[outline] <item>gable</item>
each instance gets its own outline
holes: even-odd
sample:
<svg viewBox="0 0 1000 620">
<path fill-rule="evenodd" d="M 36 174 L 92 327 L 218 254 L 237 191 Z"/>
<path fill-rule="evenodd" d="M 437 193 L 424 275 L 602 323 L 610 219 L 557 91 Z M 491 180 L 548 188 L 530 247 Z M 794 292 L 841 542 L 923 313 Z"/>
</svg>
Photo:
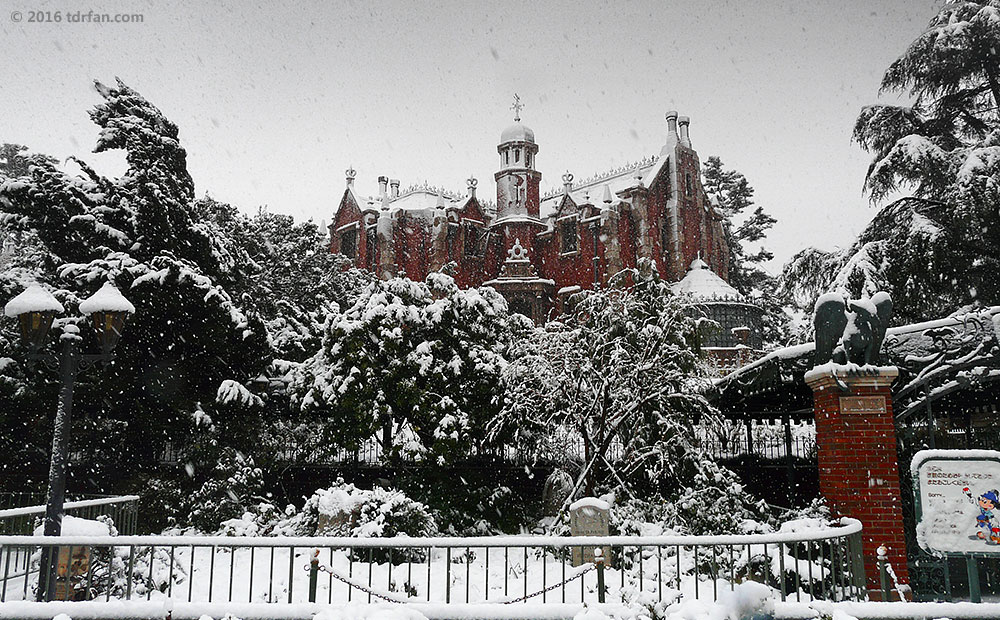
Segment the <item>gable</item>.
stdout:
<svg viewBox="0 0 1000 620">
<path fill-rule="evenodd" d="M 360 220 L 361 216 L 361 210 L 353 191 L 348 187 L 345 191 L 339 203 L 334 216 L 334 222 L 331 228 L 336 228 L 350 222 Z"/>
<path fill-rule="evenodd" d="M 557 219 L 562 217 L 579 213 L 579 207 L 569 194 L 565 194 L 561 200 L 553 216 Z"/>
</svg>

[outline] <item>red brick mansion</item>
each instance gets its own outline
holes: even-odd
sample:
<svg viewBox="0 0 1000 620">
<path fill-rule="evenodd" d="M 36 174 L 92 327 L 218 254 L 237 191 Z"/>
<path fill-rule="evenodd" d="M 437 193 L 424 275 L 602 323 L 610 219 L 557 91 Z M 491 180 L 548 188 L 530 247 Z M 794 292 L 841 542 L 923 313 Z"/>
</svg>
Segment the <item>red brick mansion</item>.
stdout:
<svg viewBox="0 0 1000 620">
<path fill-rule="evenodd" d="M 536 135 L 515 116 L 515 122 L 501 132 L 495 203 L 476 196 L 477 179 L 470 177 L 464 197 L 423 185 L 400 191 L 400 181 L 379 176 L 378 194 L 364 199 L 354 186 L 356 171 L 346 170 L 347 185 L 329 229 L 332 252 L 339 252 L 384 278 L 402 274 L 417 280 L 453 261 L 458 266 L 454 277 L 460 286 L 492 285 L 506 297 L 512 309 L 541 322 L 558 310 L 568 294 L 604 283 L 623 268 L 635 266 L 639 257 L 653 258 L 665 280 L 679 281 L 698 256 L 723 280 L 728 279 L 728 259 L 721 222 L 702 187 L 699 156 L 690 143 L 688 118 L 669 111 L 665 143 L 660 154 L 574 184 L 573 174 L 564 173 L 562 188 L 542 196 Z"/>
</svg>

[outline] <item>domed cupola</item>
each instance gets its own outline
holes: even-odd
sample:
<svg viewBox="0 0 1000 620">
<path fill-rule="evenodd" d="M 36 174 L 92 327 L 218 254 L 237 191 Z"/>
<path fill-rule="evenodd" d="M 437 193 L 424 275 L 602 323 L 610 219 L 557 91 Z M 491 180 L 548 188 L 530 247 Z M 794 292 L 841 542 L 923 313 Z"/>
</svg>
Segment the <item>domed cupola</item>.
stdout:
<svg viewBox="0 0 1000 620">
<path fill-rule="evenodd" d="M 495 178 L 497 185 L 497 220 L 508 218 L 532 218 L 537 220 L 539 212 L 539 188 L 541 175 L 535 168 L 538 149 L 533 131 L 521 122 L 520 110 L 524 107 L 516 93 L 512 107 L 515 112 L 514 123 L 503 130 L 498 148 L 500 159 L 500 166 Z"/>
<path fill-rule="evenodd" d="M 509 126 L 502 132 L 500 141 L 502 145 L 509 142 L 525 142 L 534 144 L 535 140 L 533 131 L 517 119 L 517 122 Z"/>
<path fill-rule="evenodd" d="M 521 122 L 520 111 L 523 106 L 520 102 L 519 96 L 515 95 L 515 101 L 512 107 L 515 111 L 514 123 L 503 130 L 498 148 L 500 156 L 500 169 L 521 169 L 534 170 L 535 160 L 538 149 L 533 131 Z"/>
</svg>

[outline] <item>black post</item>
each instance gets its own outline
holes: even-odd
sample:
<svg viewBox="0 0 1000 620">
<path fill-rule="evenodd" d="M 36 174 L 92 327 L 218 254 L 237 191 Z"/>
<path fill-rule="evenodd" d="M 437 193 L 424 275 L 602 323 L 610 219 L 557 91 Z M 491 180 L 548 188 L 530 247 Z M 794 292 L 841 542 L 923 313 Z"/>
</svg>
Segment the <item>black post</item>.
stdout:
<svg viewBox="0 0 1000 620">
<path fill-rule="evenodd" d="M 68 427 L 71 419 L 74 385 L 79 366 L 79 351 L 77 339 L 74 334 L 66 334 L 63 339 L 63 346 L 60 358 L 60 372 L 62 383 L 54 426 L 44 529 L 44 536 L 60 536 L 66 481 Z M 38 601 L 50 601 L 54 598 L 58 563 L 58 547 L 45 547 L 42 551 L 38 596 Z"/>
<path fill-rule="evenodd" d="M 797 499 L 797 492 L 795 482 L 795 473 L 793 465 L 794 461 L 792 451 L 793 446 L 789 413 L 786 411 L 782 413 L 783 422 L 785 457 L 786 480 L 789 490 L 789 502 L 792 502 L 793 497 Z"/>
<path fill-rule="evenodd" d="M 930 388 L 925 378 L 924 382 L 925 406 L 927 415 L 928 433 L 928 446 L 931 450 L 936 448 L 936 423 L 932 409 Z"/>
</svg>

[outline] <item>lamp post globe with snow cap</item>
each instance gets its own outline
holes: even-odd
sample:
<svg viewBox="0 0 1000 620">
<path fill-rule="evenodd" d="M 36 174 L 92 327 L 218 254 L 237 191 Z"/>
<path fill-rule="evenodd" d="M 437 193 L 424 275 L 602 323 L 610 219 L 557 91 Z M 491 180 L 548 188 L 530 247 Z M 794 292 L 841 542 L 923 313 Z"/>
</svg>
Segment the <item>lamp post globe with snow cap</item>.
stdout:
<svg viewBox="0 0 1000 620">
<path fill-rule="evenodd" d="M 50 293 L 37 284 L 32 285 L 5 305 L 4 312 L 7 317 L 18 319 L 22 341 L 30 347 L 29 361 L 41 361 L 51 368 L 59 370 L 61 378 L 60 392 L 54 425 L 44 527 L 44 536 L 57 536 L 61 535 L 67 464 L 67 438 L 72 409 L 74 383 L 79 373 L 99 362 L 110 362 L 114 357 L 113 350 L 121 334 L 127 315 L 135 313 L 135 307 L 108 281 L 93 295 L 80 303 L 79 310 L 94 327 L 101 352 L 89 354 L 81 352 L 81 337 L 79 327 L 72 323 L 62 324 L 61 348 L 58 354 L 40 352 L 57 313 L 65 311 L 62 304 Z M 37 600 L 53 600 L 57 575 L 57 548 L 43 547 Z"/>
</svg>

